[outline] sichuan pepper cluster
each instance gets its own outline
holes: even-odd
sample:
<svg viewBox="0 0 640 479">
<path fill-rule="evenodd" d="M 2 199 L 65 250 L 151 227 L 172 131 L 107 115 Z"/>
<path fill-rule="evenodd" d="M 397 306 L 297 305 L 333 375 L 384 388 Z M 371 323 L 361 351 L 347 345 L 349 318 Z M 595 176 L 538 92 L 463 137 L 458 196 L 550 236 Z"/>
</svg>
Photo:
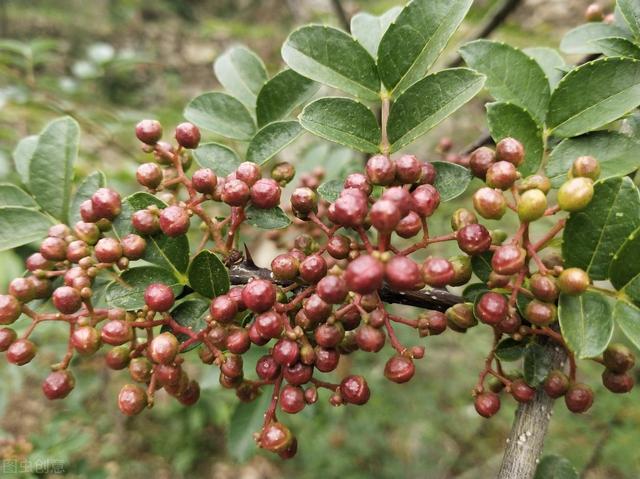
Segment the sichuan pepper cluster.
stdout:
<svg viewBox="0 0 640 479">
<path fill-rule="evenodd" d="M 452 233 L 430 236 L 428 221 L 440 204 L 434 165 L 407 154 L 394 159 L 380 154 L 368 159 L 364 172 L 349 174 L 334 202 L 318 197 L 318 176 L 306 175 L 291 195 L 289 210 L 297 219 L 291 230 L 302 230 L 287 251 L 273 258 L 270 268 L 212 299 L 203 330 L 195 331 L 178 323 L 171 313 L 177 299 L 168 284 L 152 283 L 144 290 L 144 308 L 135 311 L 93 307 L 94 279 L 107 274 L 122 282 L 119 274 L 144 256 L 149 239 L 163 235 L 174 238 L 188 232 L 194 217 L 201 221 L 199 250 L 208 249 L 222 257 L 230 270 L 239 262 L 248 262 L 236 248 L 238 233 L 246 219 L 246 208 L 271 209 L 280 205 L 282 187 L 294 179 L 295 170 L 288 162 L 276 165 L 267 179 L 258 165 L 246 162 L 225 178 L 204 167 L 187 174 L 192 163 L 188 150 L 198 147 L 201 133 L 190 122 L 175 128 L 176 146 L 163 141 L 160 123 L 148 119 L 137 125 L 136 134 L 153 160 L 138 167 L 137 181 L 168 204 L 136 210 L 130 218 L 135 232 L 119 238 L 110 231 L 122 208 L 120 195 L 107 187 L 99 189 L 81 205 L 82 220 L 73 226 L 54 225 L 38 251 L 26 259 L 28 274 L 11 282 L 8 294 L 0 296 L 0 348 L 12 364 L 24 365 L 36 356 L 36 345 L 29 337 L 42 321 L 66 322 L 69 328 L 68 351 L 43 382 L 42 390 L 49 399 L 66 398 L 76 383 L 69 367 L 73 357 L 105 352 L 106 365 L 113 370 L 128 370 L 132 382 L 122 387 L 117 404 L 125 415 L 135 415 L 153 405 L 155 395 L 161 389 L 187 406 L 199 400 L 200 388 L 184 369 L 185 352 L 198 343 L 201 362 L 218 365 L 220 385 L 235 390 L 240 400 L 251 401 L 261 394 L 272 395 L 262 429 L 254 435 L 259 445 L 286 458 L 294 456 L 298 443 L 288 427 L 277 418 L 278 411 L 293 415 L 319 399 L 319 389 L 326 389 L 332 406 L 366 404 L 371 392 L 364 376 L 350 374 L 333 383 L 325 373 L 335 372 L 341 357 L 359 350 L 376 354 L 389 342 L 392 351 L 383 374 L 394 383 L 408 382 L 415 374 L 414 362 L 425 355 L 424 345 L 403 345 L 396 335 L 396 327 L 414 328 L 420 337 L 442 334 L 447 328 L 460 333 L 481 323 L 493 329 L 494 342 L 473 392 L 477 413 L 489 418 L 499 410 L 501 393 L 509 394 L 521 403 L 532 400 L 536 392 L 521 376 L 505 374 L 495 351 L 504 336 L 523 342 L 543 337 L 568 351 L 569 371 L 552 370 L 544 384 L 544 391 L 553 397 L 564 396 L 567 407 L 573 412 L 586 412 L 594 399 L 590 388 L 576 381 L 576 364 L 556 326 L 558 293 L 579 295 L 590 286 L 588 274 L 576 268 L 564 268 L 557 255 L 539 256 L 564 225 L 562 217 L 543 237 L 533 241 L 529 234 L 529 223 L 560 213 L 579 211 L 589 203 L 600 167 L 593 157 L 576 158 L 568 180 L 558 191 L 558 205 L 548 205 L 549 180 L 539 174 L 521 179 L 517 169 L 525 157 L 521 143 L 508 137 L 498 143 L 495 151 L 483 146 L 469 157 L 469 168 L 486 183 L 472 195 L 474 210 L 456 209 L 451 219 Z M 388 305 L 409 291 L 433 305 L 447 293 L 442 288 L 465 285 L 472 278 L 471 257 L 491 253 L 491 272 L 486 288 L 473 303 L 460 302 L 438 311 L 419 309 L 412 318 L 397 314 Z M 627 392 L 634 384 L 627 372 L 634 364 L 634 357 L 623 345 L 611 345 L 600 360 L 606 366 L 602 382 L 613 392 Z M 511 237 L 481 225 L 477 218 L 499 219 L 512 209 L 521 224 Z M 430 244 L 454 240 L 463 254 L 449 258 L 430 255 Z M 253 365 L 244 365 L 243 353 L 260 346 L 266 353 Z M 23 316 L 32 322 L 19 337 L 10 325 Z M 57 312 L 38 312 L 34 304 L 50 298 Z M 214 215 L 216 202 L 227 204 L 231 212 L 223 218 Z M 516 306 L 518 294 L 530 299 L 521 313 Z"/>
</svg>

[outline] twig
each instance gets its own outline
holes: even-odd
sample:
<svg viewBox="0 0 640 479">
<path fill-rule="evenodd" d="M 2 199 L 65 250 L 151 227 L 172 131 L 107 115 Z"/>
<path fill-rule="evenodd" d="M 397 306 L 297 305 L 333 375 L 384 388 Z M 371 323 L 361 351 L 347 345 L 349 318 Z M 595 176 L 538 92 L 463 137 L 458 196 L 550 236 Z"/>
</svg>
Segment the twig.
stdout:
<svg viewBox="0 0 640 479">
<path fill-rule="evenodd" d="M 487 37 L 500 26 L 513 11 L 522 3 L 521 0 L 504 0 L 502 4 L 497 8 L 488 20 L 469 41 L 485 38 Z M 460 55 L 456 55 L 456 57 L 448 63 L 447 67 L 456 67 L 461 65 L 463 61 L 462 57 Z"/>
<path fill-rule="evenodd" d="M 350 31 L 350 21 L 349 17 L 342 4 L 340 0 L 332 0 L 332 5 L 335 12 L 343 28 L 348 32 Z"/>
</svg>

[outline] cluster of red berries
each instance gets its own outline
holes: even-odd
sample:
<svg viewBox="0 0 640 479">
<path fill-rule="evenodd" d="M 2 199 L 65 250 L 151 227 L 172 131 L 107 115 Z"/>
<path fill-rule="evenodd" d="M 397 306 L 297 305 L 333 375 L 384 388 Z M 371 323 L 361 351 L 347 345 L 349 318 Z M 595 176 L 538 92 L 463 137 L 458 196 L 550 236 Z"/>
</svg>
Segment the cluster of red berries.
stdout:
<svg viewBox="0 0 640 479">
<path fill-rule="evenodd" d="M 271 178 L 263 178 L 260 166 L 251 162 L 243 162 L 231 173 L 225 177 L 220 177 L 210 168 L 201 168 L 194 171 L 189 179 L 184 175 L 191 165 L 191 157 L 182 150 L 197 148 L 201 139 L 199 129 L 193 124 L 186 122 L 177 126 L 174 134 L 179 148 L 174 148 L 171 144 L 160 140 L 162 136 L 162 126 L 156 120 L 143 120 L 136 127 L 136 135 L 145 145 L 145 151 L 153 152 L 155 161 L 142 164 L 137 169 L 136 176 L 138 183 L 154 192 L 169 190 L 167 194 L 160 196 L 172 205 L 162 210 L 155 207 L 137 211 L 133 217 L 133 224 L 137 231 L 147 235 L 152 235 L 160 232 L 171 237 L 180 236 L 188 231 L 194 206 L 202 211 L 200 204 L 206 201 L 222 202 L 238 209 L 233 219 L 235 226 L 241 222 L 244 208 L 250 206 L 261 209 L 272 209 L 280 204 L 281 188 L 294 178 L 295 170 L 289 163 L 281 163 L 272 169 Z M 190 202 L 175 201 L 176 195 L 170 191 L 177 188 L 181 183 L 189 190 Z"/>
<path fill-rule="evenodd" d="M 201 361 L 219 366 L 221 386 L 234 389 L 241 400 L 251 401 L 268 385 L 274 390 L 257 443 L 287 459 L 295 454 L 298 443 L 289 429 L 277 419 L 277 411 L 293 414 L 318 401 L 319 389 L 328 389 L 330 405 L 365 404 L 371 395 L 366 379 L 358 375 L 348 375 L 335 384 L 319 375 L 336 371 L 341 357 L 357 350 L 376 353 L 389 341 L 394 352 L 385 365 L 384 374 L 391 382 L 404 383 L 415 375 L 414 360 L 424 357 L 424 346 L 403 346 L 394 329 L 399 325 L 415 329 L 420 337 L 441 334 L 448 328 L 461 333 L 481 322 L 493 328 L 496 340 L 474 391 L 476 409 L 485 418 L 494 415 L 500 407 L 499 391 L 508 391 L 519 403 L 532 400 L 536 391 L 521 378 L 505 374 L 494 351 L 505 334 L 517 341 L 535 341 L 541 335 L 569 350 L 555 327 L 558 293 L 578 295 L 591 283 L 586 272 L 576 268 L 565 269 L 557 256 L 541 258 L 538 253 L 564 227 L 564 218 L 536 243 L 529 238 L 529 224 L 543 217 L 584 208 L 593 196 L 593 182 L 599 175 L 598 161 L 590 157 L 578 157 L 558 195 L 558 206 L 548 206 L 549 179 L 539 174 L 521 178 L 517 168 L 524 160 L 524 148 L 512 137 L 499 142 L 495 150 L 480 148 L 467 159 L 472 172 L 487 183 L 472 196 L 476 213 L 461 207 L 451 217 L 452 232 L 441 236 L 430 236 L 428 221 L 440 204 L 434 166 L 411 155 L 370 157 L 363 172 L 348 175 L 335 201 L 327 201 L 318 195 L 319 175 L 307 175 L 291 195 L 291 211 L 308 232 L 295 237 L 292 248 L 272 259 L 270 273 L 264 270 L 211 301 L 205 327 L 197 332 L 181 325 L 171 315 L 176 298 L 170 286 L 158 283 L 146 286 L 143 309 L 133 311 L 95 308 L 91 301 L 93 281 L 101 271 L 119 272 L 144 256 L 148 235 L 178 236 L 187 233 L 192 215 L 199 216 L 205 227 L 199 250 L 209 246 L 231 266 L 242 258 L 233 244 L 247 207 L 272 208 L 280 204 L 281 188 L 292 180 L 296 171 L 287 162 L 276 165 L 265 180 L 258 165 L 246 161 L 227 177 L 218 177 L 210 168 L 199 169 L 187 176 L 192 160 L 187 150 L 198 146 L 201 132 L 189 122 L 176 127 L 177 148 L 162 141 L 162 126 L 149 119 L 137 125 L 136 134 L 156 160 L 138 167 L 138 182 L 170 203 L 170 207 L 138 209 L 130 218 L 137 233 L 118 238 L 108 234 L 121 209 L 120 195 L 104 187 L 81 205 L 82 220 L 72 229 L 62 224 L 53 227 L 37 252 L 26 261 L 31 275 L 12 281 L 8 295 L 0 296 L 0 323 L 10 325 L 23 313 L 34 321 L 20 340 L 12 328 L 0 329 L 0 347 L 14 364 L 25 364 L 35 356 L 35 346 L 28 337 L 41 320 L 64 320 L 70 325 L 69 351 L 42 386 L 49 399 L 65 397 L 75 385 L 68 367 L 73 354 L 94 354 L 104 343 L 112 347 L 106 354 L 106 365 L 116 370 L 127 368 L 134 383 L 123 387 L 117 400 L 122 413 L 133 416 L 153 404 L 155 392 L 161 388 L 187 406 L 199 400 L 200 387 L 183 369 L 183 352 L 197 344 Z M 386 307 L 385 292 L 399 294 L 431 287 L 430 296 L 447 293 L 437 289 L 466 284 L 472 277 L 471 257 L 490 254 L 491 273 L 485 290 L 474 303 L 457 303 L 444 311 L 424 310 L 414 318 L 401 317 Z M 564 396 L 570 411 L 583 412 L 592 404 L 592 392 L 576 380 L 574 360 L 568 375 L 554 369 L 543 386 L 552 397 Z M 603 384 L 614 392 L 627 392 L 634 384 L 627 372 L 635 360 L 626 348 L 613 344 L 604 355 Z M 520 227 L 508 242 L 504 233 L 488 230 L 477 218 L 498 219 L 512 209 L 520 218 Z M 452 257 L 416 256 L 441 241 L 455 241 L 463 254 Z M 256 380 L 245 377 L 243 355 L 253 347 L 269 347 L 255 365 Z M 58 313 L 37 313 L 27 305 L 28 301 L 51 297 Z M 224 220 L 204 208 L 220 202 L 232 207 Z M 520 294 L 528 299 L 525 310 L 519 312 L 515 301 Z"/>
</svg>

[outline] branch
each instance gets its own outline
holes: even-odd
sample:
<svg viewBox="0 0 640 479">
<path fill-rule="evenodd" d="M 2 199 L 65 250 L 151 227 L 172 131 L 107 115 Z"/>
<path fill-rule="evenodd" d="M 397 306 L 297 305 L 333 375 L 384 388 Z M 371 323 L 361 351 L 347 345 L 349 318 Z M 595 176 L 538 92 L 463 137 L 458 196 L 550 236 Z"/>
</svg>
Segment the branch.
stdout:
<svg viewBox="0 0 640 479">
<path fill-rule="evenodd" d="M 465 302 L 463 298 L 453 294 L 443 289 L 436 289 L 406 292 L 394 291 L 385 285 L 379 292 L 381 300 L 385 302 L 405 305 L 417 307 L 425 309 L 444 311 L 454 304 Z M 229 269 L 230 280 L 233 285 L 240 285 L 248 283 L 253 278 L 258 278 L 273 281 L 282 286 L 287 286 L 292 283 L 288 281 L 279 281 L 274 279 L 269 269 L 249 265 L 243 262 L 230 266 Z"/>
<path fill-rule="evenodd" d="M 539 387 L 533 400 L 518 407 L 509 437 L 507 442 L 503 459 L 497 479 L 533 479 L 543 447 L 544 440 L 551 417 L 554 400 L 545 393 L 543 388 Z M 552 369 L 560 367 L 566 359 L 566 353 L 564 349 L 552 342 L 548 342 L 545 347 L 548 354 L 552 356 Z"/>
<path fill-rule="evenodd" d="M 485 38 L 487 37 L 500 26 L 513 11 L 522 3 L 521 0 L 505 0 L 500 7 L 497 8 L 493 14 L 488 20 L 480 29 L 469 41 Z M 461 65 L 463 61 L 460 55 L 457 55 L 446 67 L 456 67 Z"/>
<path fill-rule="evenodd" d="M 342 5 L 340 0 L 332 0 L 332 4 L 336 14 L 341 24 L 345 31 L 350 32 L 350 19 Z"/>
</svg>

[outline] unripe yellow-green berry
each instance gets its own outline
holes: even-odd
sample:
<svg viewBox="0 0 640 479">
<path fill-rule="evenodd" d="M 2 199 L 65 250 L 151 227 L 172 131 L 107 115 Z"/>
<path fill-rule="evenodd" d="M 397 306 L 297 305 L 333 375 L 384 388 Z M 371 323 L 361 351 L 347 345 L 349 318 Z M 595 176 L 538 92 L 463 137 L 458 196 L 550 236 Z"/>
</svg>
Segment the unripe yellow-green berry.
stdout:
<svg viewBox="0 0 640 479">
<path fill-rule="evenodd" d="M 547 209 L 547 199 L 545 194 L 539 189 L 532 189 L 524 192 L 521 196 L 518 203 L 517 209 L 519 217 L 522 222 L 532 222 L 542 217 Z"/>
<path fill-rule="evenodd" d="M 558 191 L 558 204 L 560 208 L 565 211 L 572 212 L 580 211 L 586 207 L 592 199 L 594 192 L 593 182 L 590 178 L 578 177 L 577 178 L 573 178 L 565 182 Z"/>
</svg>

